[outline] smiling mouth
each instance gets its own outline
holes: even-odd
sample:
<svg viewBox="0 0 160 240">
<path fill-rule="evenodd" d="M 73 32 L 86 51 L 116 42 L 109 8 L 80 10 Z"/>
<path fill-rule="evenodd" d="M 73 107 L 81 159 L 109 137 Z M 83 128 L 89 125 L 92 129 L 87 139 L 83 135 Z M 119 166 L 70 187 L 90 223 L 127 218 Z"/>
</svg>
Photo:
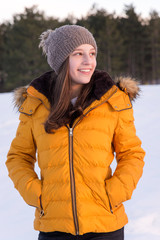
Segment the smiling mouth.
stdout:
<svg viewBox="0 0 160 240">
<path fill-rule="evenodd" d="M 78 69 L 78 71 L 86 73 L 88 73 L 92 70 L 90 69 Z"/>
</svg>

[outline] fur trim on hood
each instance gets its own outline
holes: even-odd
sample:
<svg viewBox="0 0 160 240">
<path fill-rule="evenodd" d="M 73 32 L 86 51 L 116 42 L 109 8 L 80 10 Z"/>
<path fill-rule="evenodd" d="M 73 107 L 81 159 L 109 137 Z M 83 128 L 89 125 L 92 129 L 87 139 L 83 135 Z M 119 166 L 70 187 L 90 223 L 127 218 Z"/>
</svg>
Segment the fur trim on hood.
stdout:
<svg viewBox="0 0 160 240">
<path fill-rule="evenodd" d="M 139 82 L 137 82 L 134 78 L 128 77 L 124 77 L 120 76 L 120 77 L 115 78 L 116 85 L 123 91 L 127 93 L 128 94 L 131 101 L 135 101 L 135 100 L 140 94 Z"/>
<path fill-rule="evenodd" d="M 140 91 L 139 84 L 134 78 L 128 77 L 121 77 L 123 76 L 118 77 L 113 81 L 107 73 L 103 71 L 96 70 L 92 76 L 94 84 L 93 83 L 92 96 L 93 100 L 98 99 L 100 99 L 103 94 L 109 90 L 112 86 L 116 84 L 121 90 L 128 94 L 131 101 L 134 101 L 139 95 Z M 34 86 L 37 90 L 43 94 L 50 100 L 49 91 L 50 83 L 51 85 L 50 80 L 52 76 L 52 71 L 50 71 L 37 78 L 31 82 L 30 86 Z M 30 85 L 26 85 L 28 86 L 20 87 L 14 90 L 14 96 L 13 103 L 14 101 L 14 106 L 19 108 L 22 104 L 26 98 L 27 94 L 27 89 Z"/>
<path fill-rule="evenodd" d="M 17 88 L 14 90 L 13 101 L 14 107 L 19 109 L 21 105 L 22 105 L 25 100 L 27 96 L 27 90 L 29 86 L 27 84 L 26 86 Z"/>
</svg>

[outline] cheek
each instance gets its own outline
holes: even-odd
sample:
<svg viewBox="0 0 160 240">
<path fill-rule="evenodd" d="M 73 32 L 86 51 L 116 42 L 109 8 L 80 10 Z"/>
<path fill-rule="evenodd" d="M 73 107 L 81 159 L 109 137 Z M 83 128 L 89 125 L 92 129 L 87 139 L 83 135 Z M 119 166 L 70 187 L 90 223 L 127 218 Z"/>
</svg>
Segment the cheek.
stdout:
<svg viewBox="0 0 160 240">
<path fill-rule="evenodd" d="M 70 63 L 69 68 L 69 75 L 72 79 L 73 73 L 73 67 Z"/>
<path fill-rule="evenodd" d="M 76 62 L 71 59 L 69 59 L 69 75 L 72 77 L 76 72 L 77 67 Z"/>
<path fill-rule="evenodd" d="M 97 64 L 96 58 L 95 58 L 93 62 L 93 65 L 95 69 Z"/>
</svg>

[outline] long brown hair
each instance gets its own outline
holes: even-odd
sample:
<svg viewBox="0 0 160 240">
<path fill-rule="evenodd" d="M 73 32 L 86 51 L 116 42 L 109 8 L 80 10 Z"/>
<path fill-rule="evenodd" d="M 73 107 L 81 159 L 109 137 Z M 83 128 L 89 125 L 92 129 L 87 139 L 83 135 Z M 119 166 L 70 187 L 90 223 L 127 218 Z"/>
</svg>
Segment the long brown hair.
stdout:
<svg viewBox="0 0 160 240">
<path fill-rule="evenodd" d="M 89 93 L 91 92 L 92 85 L 92 81 L 91 81 L 87 84 L 83 85 L 83 86 L 79 95 L 75 106 L 73 107 L 71 104 L 71 80 L 69 76 L 69 58 L 67 58 L 60 69 L 60 70 L 59 74 L 55 77 L 55 83 L 51 88 L 51 107 L 49 115 L 44 125 L 45 127 L 45 131 L 48 133 L 53 133 L 55 129 L 57 129 L 66 124 L 71 123 L 74 117 L 77 117 L 83 114 L 83 111 L 87 106 L 89 102 L 85 100 L 89 97 Z"/>
</svg>

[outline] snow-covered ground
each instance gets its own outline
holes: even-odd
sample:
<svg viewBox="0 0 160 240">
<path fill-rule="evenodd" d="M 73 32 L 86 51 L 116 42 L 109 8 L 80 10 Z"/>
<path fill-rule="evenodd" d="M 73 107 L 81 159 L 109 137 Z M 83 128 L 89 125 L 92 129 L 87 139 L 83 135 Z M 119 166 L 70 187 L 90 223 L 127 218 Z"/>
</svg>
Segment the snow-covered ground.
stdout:
<svg viewBox="0 0 160 240">
<path fill-rule="evenodd" d="M 150 86 L 142 86 L 141 96 L 134 104 L 135 123 L 137 130 L 137 135 L 142 139 L 143 147 L 146 151 L 144 173 L 135 191 L 131 200 L 125 203 L 126 211 L 128 215 L 129 221 L 125 228 L 125 240 L 160 240 L 160 105 L 160 85 L 154 85 Z M 0 239 L 5 240 L 37 240 L 38 232 L 34 231 L 33 228 L 34 208 L 28 206 L 24 202 L 16 190 L 14 189 L 13 184 L 9 178 L 7 170 L 5 165 L 6 157 L 11 142 L 15 134 L 18 123 L 18 113 L 13 109 L 12 98 L 12 93 L 4 93 L 0 95 Z"/>
</svg>

